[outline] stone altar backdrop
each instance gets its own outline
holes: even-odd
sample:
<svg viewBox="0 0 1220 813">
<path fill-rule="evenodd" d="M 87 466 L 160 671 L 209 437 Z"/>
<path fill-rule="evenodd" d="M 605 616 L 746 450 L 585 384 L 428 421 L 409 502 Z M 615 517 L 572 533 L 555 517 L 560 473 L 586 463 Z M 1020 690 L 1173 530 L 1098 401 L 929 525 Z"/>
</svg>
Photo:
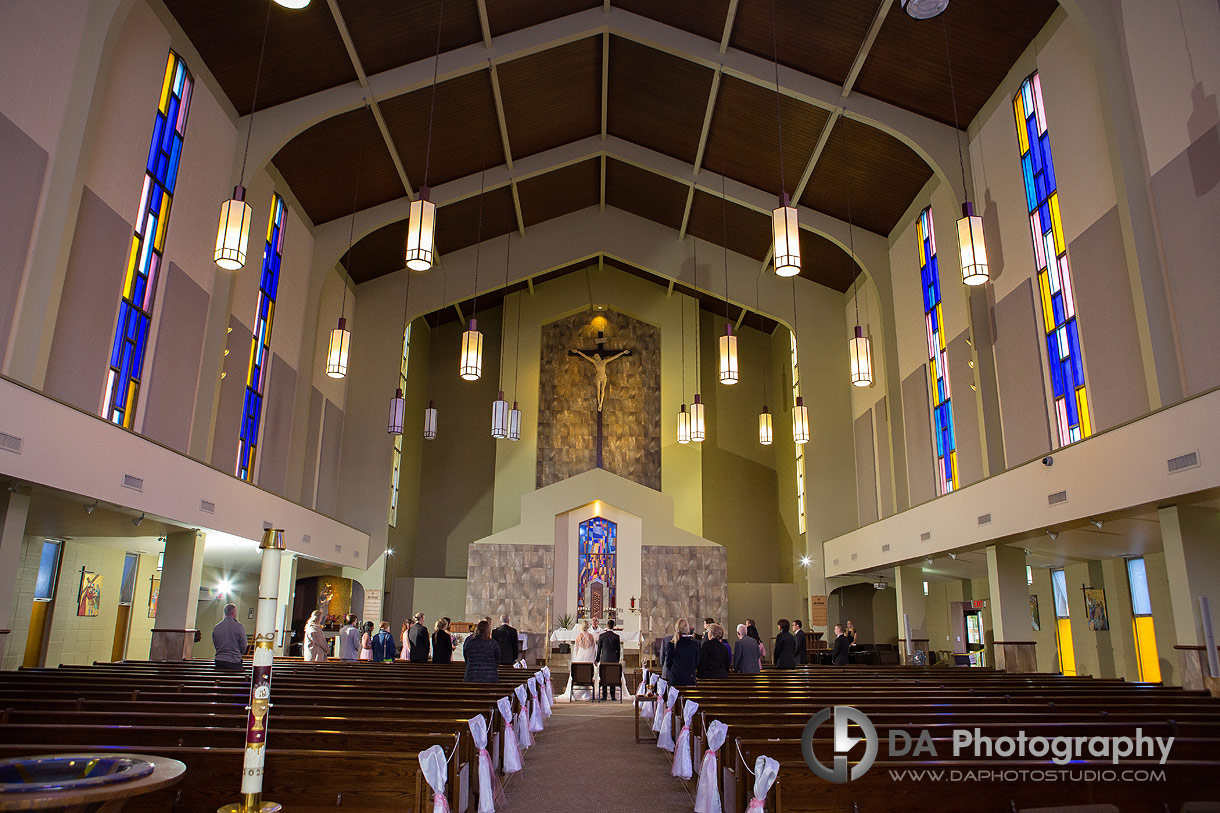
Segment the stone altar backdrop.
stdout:
<svg viewBox="0 0 1220 813">
<path fill-rule="evenodd" d="M 541 340 L 536 488 L 541 488 L 596 467 L 597 390 L 593 365 L 567 352 L 577 347 L 587 353 L 598 347 L 599 330 L 603 335 L 605 349 L 611 353 L 630 348 L 632 354 L 616 359 L 607 367 L 608 379 L 603 408 L 603 469 L 658 491 L 661 487 L 660 386 L 660 330 L 655 326 L 613 310 L 582 312 L 542 325 Z"/>
</svg>

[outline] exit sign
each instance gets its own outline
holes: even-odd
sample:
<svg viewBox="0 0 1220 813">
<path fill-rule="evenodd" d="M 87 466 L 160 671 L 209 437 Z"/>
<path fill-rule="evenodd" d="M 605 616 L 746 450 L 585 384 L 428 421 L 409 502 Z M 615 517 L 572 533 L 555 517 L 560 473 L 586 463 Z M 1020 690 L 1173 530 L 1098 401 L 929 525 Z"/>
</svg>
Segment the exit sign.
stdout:
<svg viewBox="0 0 1220 813">
<path fill-rule="evenodd" d="M 986 600 L 972 600 L 971 605 L 972 609 L 984 609 L 986 606 Z"/>
</svg>

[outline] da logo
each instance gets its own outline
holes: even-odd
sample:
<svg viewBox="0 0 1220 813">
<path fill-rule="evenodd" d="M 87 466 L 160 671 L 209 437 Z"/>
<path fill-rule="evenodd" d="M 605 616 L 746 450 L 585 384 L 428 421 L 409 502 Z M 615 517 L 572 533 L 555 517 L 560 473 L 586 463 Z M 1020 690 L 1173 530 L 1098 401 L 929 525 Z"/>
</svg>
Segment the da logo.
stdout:
<svg viewBox="0 0 1220 813">
<path fill-rule="evenodd" d="M 864 713 L 851 706 L 826 707 L 810 718 L 803 731 L 802 738 L 802 748 L 805 761 L 812 772 L 820 778 L 835 783 L 845 783 L 859 778 L 871 767 L 878 753 L 878 737 L 874 726 Z M 819 728 L 829 720 L 833 720 L 834 755 L 832 768 L 828 768 L 819 761 L 813 750 L 813 741 Z M 865 743 L 864 755 L 857 764 L 848 771 L 848 756 L 851 751 L 862 739 Z M 848 728 L 851 723 L 860 727 L 863 737 L 849 737 Z"/>
</svg>

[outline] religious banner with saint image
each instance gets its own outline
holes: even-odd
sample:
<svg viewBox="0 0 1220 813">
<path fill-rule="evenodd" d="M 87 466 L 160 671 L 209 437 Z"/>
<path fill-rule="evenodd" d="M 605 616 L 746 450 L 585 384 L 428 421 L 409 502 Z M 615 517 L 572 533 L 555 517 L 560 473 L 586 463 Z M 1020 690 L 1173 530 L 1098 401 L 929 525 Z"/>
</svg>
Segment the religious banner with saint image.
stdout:
<svg viewBox="0 0 1220 813">
<path fill-rule="evenodd" d="M 103 579 L 102 574 L 89 571 L 82 567 L 78 598 L 78 617 L 96 617 L 100 615 L 101 592 Z"/>
</svg>

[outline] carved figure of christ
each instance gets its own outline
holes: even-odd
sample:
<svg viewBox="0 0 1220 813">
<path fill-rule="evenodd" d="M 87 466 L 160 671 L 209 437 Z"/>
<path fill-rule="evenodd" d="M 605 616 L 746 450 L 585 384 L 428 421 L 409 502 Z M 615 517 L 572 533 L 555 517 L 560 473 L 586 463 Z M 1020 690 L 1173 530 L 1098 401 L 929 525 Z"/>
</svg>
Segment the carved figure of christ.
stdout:
<svg viewBox="0 0 1220 813">
<path fill-rule="evenodd" d="M 631 353 L 630 349 L 621 351 L 610 357 L 603 359 L 599 352 L 594 352 L 591 356 L 578 349 L 572 349 L 570 353 L 580 356 L 594 365 L 595 371 L 595 380 L 597 388 L 597 403 L 598 413 L 602 411 L 608 378 L 606 368 L 609 363 Z"/>
</svg>

